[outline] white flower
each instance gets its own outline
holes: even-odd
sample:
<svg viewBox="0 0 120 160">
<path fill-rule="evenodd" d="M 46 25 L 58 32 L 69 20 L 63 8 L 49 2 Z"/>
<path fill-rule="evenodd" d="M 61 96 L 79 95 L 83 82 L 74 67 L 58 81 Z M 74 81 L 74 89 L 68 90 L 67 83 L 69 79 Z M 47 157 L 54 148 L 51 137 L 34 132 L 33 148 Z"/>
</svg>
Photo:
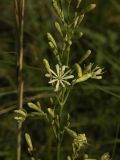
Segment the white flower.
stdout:
<svg viewBox="0 0 120 160">
<path fill-rule="evenodd" d="M 71 70 L 70 69 L 65 72 L 66 68 L 68 68 L 68 67 L 64 65 L 60 67 L 57 63 L 56 68 L 56 72 L 55 72 L 51 69 L 50 68 L 50 73 L 45 74 L 46 77 L 50 78 L 50 79 L 49 83 L 53 85 L 54 87 L 55 85 L 55 91 L 58 91 L 60 87 L 61 85 L 61 87 L 65 87 L 65 85 L 71 85 L 68 81 L 68 79 L 71 79 L 75 77 L 72 75 L 71 74 Z"/>
</svg>

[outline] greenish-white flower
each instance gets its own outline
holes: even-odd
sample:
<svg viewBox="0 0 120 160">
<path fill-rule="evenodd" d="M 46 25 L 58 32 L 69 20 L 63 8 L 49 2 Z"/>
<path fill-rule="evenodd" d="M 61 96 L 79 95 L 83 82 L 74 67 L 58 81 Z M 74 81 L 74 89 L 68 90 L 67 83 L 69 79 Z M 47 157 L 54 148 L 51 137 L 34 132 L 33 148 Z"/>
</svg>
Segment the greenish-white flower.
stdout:
<svg viewBox="0 0 120 160">
<path fill-rule="evenodd" d="M 25 119 L 27 118 L 27 112 L 26 111 L 22 109 L 19 109 L 14 111 L 16 114 L 17 115 L 13 118 L 18 122 L 22 122 L 26 120 Z"/>
<path fill-rule="evenodd" d="M 98 66 L 97 66 L 92 70 L 92 74 L 91 78 L 98 79 L 102 79 L 103 70 L 104 69 Z"/>
<path fill-rule="evenodd" d="M 74 139 L 73 144 L 73 148 L 79 151 L 86 143 L 87 145 L 87 139 L 85 134 L 78 134 Z"/>
<path fill-rule="evenodd" d="M 71 73 L 71 69 L 68 69 L 68 67 L 64 65 L 63 66 L 59 66 L 59 64 L 58 64 L 54 67 L 56 67 L 56 72 L 51 69 L 50 68 L 50 73 L 45 74 L 46 77 L 50 78 L 50 81 L 47 83 L 53 84 L 51 85 L 55 86 L 55 91 L 58 91 L 60 87 L 65 87 L 67 85 L 71 85 L 71 83 L 67 81 L 70 79 L 74 78 L 73 74 L 72 76 Z"/>
<path fill-rule="evenodd" d="M 102 79 L 103 70 L 104 69 L 99 66 L 96 66 L 94 69 L 93 66 L 95 64 L 91 63 L 85 67 L 83 72 L 85 73 L 83 74 L 90 74 L 91 75 L 90 78 L 97 79 Z"/>
</svg>

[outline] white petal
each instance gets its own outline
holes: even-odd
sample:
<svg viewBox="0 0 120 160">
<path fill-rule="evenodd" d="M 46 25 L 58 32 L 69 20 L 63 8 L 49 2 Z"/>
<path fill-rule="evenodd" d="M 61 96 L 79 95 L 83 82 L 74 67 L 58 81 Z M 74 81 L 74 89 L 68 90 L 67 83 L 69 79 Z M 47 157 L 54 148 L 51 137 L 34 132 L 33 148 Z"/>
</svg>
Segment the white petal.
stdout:
<svg viewBox="0 0 120 160">
<path fill-rule="evenodd" d="M 59 74 L 60 68 L 58 64 L 56 66 L 57 75 L 59 76 Z"/>
<path fill-rule="evenodd" d="M 51 68 L 50 71 L 53 75 L 57 77 L 57 75 Z"/>
<path fill-rule="evenodd" d="M 51 80 L 47 83 L 51 83 L 50 84 L 55 82 L 59 80 L 56 79 L 53 79 Z"/>
<path fill-rule="evenodd" d="M 61 76 L 64 74 L 66 66 L 64 65 L 63 64 L 61 72 Z"/>
<path fill-rule="evenodd" d="M 64 84 L 61 80 L 60 83 L 64 89 L 65 85 Z"/>
<path fill-rule="evenodd" d="M 55 87 L 55 91 L 58 91 L 59 87 L 59 81 L 57 81 L 57 83 Z"/>
<path fill-rule="evenodd" d="M 52 76 L 53 79 L 57 79 L 57 77 L 53 75 Z"/>
<path fill-rule="evenodd" d="M 70 74 L 71 70 L 69 70 L 62 76 L 65 77 L 69 72 Z"/>
<path fill-rule="evenodd" d="M 72 85 L 68 82 L 69 81 L 61 80 L 68 85 Z"/>
<path fill-rule="evenodd" d="M 62 78 L 64 79 L 70 79 L 75 77 L 72 75 L 68 76 Z"/>
</svg>

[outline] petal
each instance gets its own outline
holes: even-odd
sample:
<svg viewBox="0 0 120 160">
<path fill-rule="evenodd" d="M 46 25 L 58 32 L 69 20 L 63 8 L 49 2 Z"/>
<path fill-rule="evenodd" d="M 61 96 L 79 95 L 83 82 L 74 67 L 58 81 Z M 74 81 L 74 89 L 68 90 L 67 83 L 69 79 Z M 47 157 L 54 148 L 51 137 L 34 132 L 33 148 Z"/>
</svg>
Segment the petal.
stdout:
<svg viewBox="0 0 120 160">
<path fill-rule="evenodd" d="M 69 70 L 62 76 L 64 77 L 72 71 L 70 70 Z"/>
<path fill-rule="evenodd" d="M 71 85 L 68 81 L 64 80 L 61 80 L 68 85 Z"/>
<path fill-rule="evenodd" d="M 57 83 L 55 87 L 55 91 L 58 91 L 60 82 L 58 80 Z"/>
<path fill-rule="evenodd" d="M 56 79 L 53 79 L 51 80 L 47 83 L 51 83 L 50 84 L 55 82 L 59 80 Z"/>
<path fill-rule="evenodd" d="M 97 70 L 95 72 L 96 75 L 102 74 L 102 69 L 101 68 Z"/>
<path fill-rule="evenodd" d="M 50 71 L 56 78 L 57 76 L 57 75 L 51 68 Z"/>
<path fill-rule="evenodd" d="M 94 72 L 99 69 L 101 68 L 98 66 L 97 66 L 91 71 L 95 71 Z"/>
<path fill-rule="evenodd" d="M 72 75 L 68 76 L 62 78 L 64 79 L 70 79 L 75 77 Z"/>
<path fill-rule="evenodd" d="M 64 64 L 62 67 L 61 74 L 61 76 L 64 74 L 66 67 Z"/>
<path fill-rule="evenodd" d="M 61 79 L 60 83 L 64 89 L 65 86 L 64 84 Z"/>
<path fill-rule="evenodd" d="M 60 68 L 58 64 L 56 66 L 57 75 L 59 76 L 60 72 Z"/>
</svg>

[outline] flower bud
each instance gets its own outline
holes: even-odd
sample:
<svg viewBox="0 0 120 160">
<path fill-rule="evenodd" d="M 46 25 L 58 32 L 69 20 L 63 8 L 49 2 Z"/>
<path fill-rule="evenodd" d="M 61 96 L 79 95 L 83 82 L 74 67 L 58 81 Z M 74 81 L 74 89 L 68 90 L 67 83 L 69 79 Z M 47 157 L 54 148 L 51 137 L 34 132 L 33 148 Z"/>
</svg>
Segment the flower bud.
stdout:
<svg viewBox="0 0 120 160">
<path fill-rule="evenodd" d="M 79 16 L 78 21 L 78 27 L 82 21 L 84 17 L 84 14 L 83 14 Z"/>
<path fill-rule="evenodd" d="M 48 42 L 49 45 L 51 49 L 54 49 L 55 47 L 52 42 Z"/>
<path fill-rule="evenodd" d="M 91 50 L 87 50 L 86 52 L 79 62 L 80 65 L 83 61 L 84 61 L 90 56 L 91 52 Z"/>
<path fill-rule="evenodd" d="M 57 22 L 55 22 L 55 26 L 58 32 L 60 33 L 61 37 L 63 37 L 63 34 L 59 23 Z"/>
<path fill-rule="evenodd" d="M 50 108 L 46 109 L 48 110 L 48 112 L 53 119 L 55 116 L 54 110 Z"/>
<path fill-rule="evenodd" d="M 30 152 L 33 151 L 33 147 L 30 135 L 27 133 L 25 133 L 25 138 L 28 145 L 28 148 Z"/>
<path fill-rule="evenodd" d="M 92 10 L 96 7 L 96 4 L 89 4 L 86 8 L 81 11 L 82 14 L 83 12 L 83 14 Z"/>
<path fill-rule="evenodd" d="M 77 135 L 77 133 L 76 132 L 72 130 L 67 127 L 65 127 L 63 128 L 67 131 L 68 135 L 69 133 L 71 137 L 75 138 Z"/>
<path fill-rule="evenodd" d="M 52 35 L 48 32 L 47 35 L 48 40 L 53 44 L 55 48 L 57 48 L 57 44 L 56 44 L 55 40 Z"/>
<path fill-rule="evenodd" d="M 52 0 L 52 4 L 55 11 L 62 21 L 64 22 L 64 17 L 63 13 L 58 5 L 56 0 Z"/>
<path fill-rule="evenodd" d="M 77 63 L 76 62 L 75 67 L 77 74 L 78 78 L 82 77 L 82 70 L 81 66 Z"/>
<path fill-rule="evenodd" d="M 74 22 L 74 28 L 77 26 L 79 18 L 79 16 L 77 16 Z"/>
<path fill-rule="evenodd" d="M 30 108 L 39 112 L 41 111 L 41 108 L 35 104 L 30 102 L 28 104 L 29 108 Z"/>
<path fill-rule="evenodd" d="M 48 73 L 52 72 L 50 71 L 50 67 L 49 63 L 47 59 L 43 59 L 43 62 Z"/>
</svg>

